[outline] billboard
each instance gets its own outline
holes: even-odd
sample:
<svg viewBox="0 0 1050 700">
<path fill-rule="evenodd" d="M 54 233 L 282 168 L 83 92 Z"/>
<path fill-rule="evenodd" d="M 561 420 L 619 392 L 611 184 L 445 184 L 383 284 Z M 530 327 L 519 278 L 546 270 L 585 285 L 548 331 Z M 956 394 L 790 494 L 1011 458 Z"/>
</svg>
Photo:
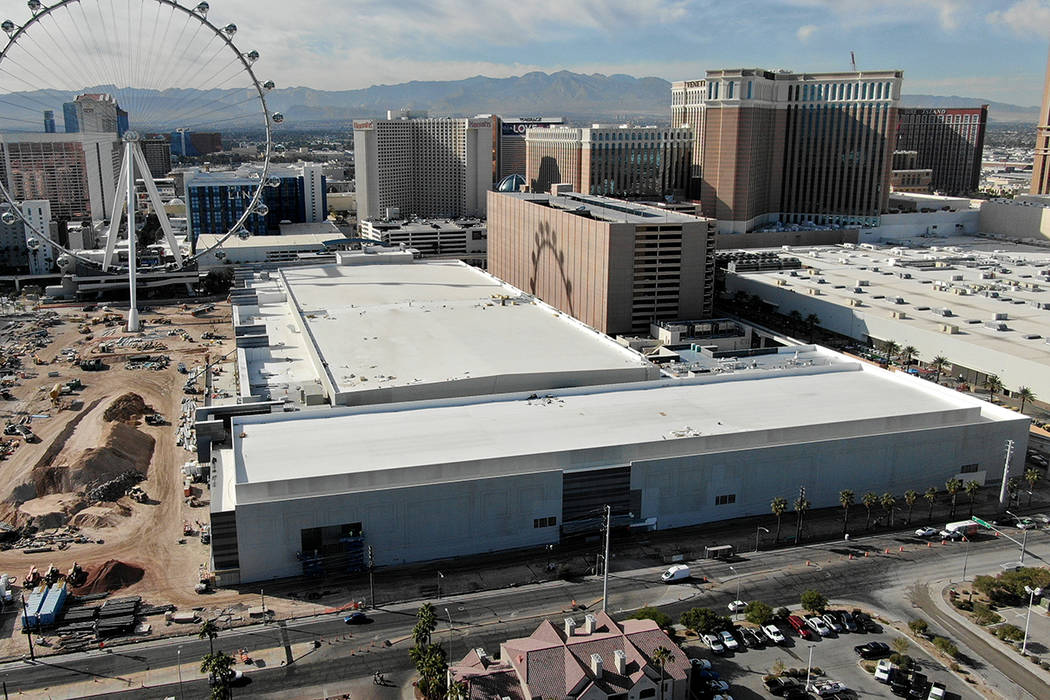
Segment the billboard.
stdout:
<svg viewBox="0 0 1050 700">
<path fill-rule="evenodd" d="M 507 118 L 502 121 L 501 128 L 501 134 L 504 136 L 512 136 L 517 135 L 522 136 L 530 129 L 564 125 L 564 119 L 559 117 L 557 118 L 535 117 L 522 117 L 520 118 Z"/>
</svg>

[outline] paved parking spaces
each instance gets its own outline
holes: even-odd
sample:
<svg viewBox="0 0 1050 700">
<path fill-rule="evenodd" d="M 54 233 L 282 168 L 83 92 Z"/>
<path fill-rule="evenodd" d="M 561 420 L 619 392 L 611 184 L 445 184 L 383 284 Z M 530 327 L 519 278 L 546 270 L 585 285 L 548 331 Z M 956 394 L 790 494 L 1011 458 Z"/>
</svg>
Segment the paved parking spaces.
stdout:
<svg viewBox="0 0 1050 700">
<path fill-rule="evenodd" d="M 712 660 L 712 670 L 731 685 L 730 693 L 734 700 L 748 700 L 772 697 L 762 683 L 762 677 L 769 673 L 778 659 L 788 668 L 806 669 L 812 644 L 812 666 L 821 668 L 827 678 L 843 682 L 850 690 L 837 696 L 843 698 L 892 698 L 889 686 L 878 682 L 861 667 L 853 647 L 872 641 L 879 641 L 889 645 L 897 636 L 903 636 L 888 628 L 881 633 L 843 633 L 835 636 L 807 641 L 800 638 L 781 623 L 779 626 L 785 634 L 787 645 L 778 647 L 767 646 L 762 649 L 739 650 L 725 655 L 715 655 L 698 641 L 685 645 L 690 654 Z M 946 698 L 960 698 L 964 700 L 978 700 L 981 696 L 953 675 L 942 665 L 913 643 L 908 651 L 928 680 L 943 683 L 948 691 Z"/>
</svg>

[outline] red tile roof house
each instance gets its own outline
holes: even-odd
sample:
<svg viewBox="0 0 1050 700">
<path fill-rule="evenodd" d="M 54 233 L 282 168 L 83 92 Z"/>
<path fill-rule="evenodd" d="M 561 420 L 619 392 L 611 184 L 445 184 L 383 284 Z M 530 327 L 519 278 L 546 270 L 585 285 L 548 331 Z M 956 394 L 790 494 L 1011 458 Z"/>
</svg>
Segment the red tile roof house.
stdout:
<svg viewBox="0 0 1050 700">
<path fill-rule="evenodd" d="M 582 627 L 572 618 L 566 618 L 562 629 L 545 620 L 528 638 L 513 639 L 501 644 L 501 658 L 498 662 L 485 655 L 483 650 L 474 650 L 448 670 L 451 678 L 468 686 L 470 700 L 627 700 L 659 699 L 660 668 L 652 659 L 653 652 L 660 647 L 668 649 L 675 657 L 664 668 L 664 700 L 683 700 L 687 699 L 690 663 L 685 653 L 652 620 L 627 620 L 619 624 L 603 612 L 585 616 Z"/>
</svg>

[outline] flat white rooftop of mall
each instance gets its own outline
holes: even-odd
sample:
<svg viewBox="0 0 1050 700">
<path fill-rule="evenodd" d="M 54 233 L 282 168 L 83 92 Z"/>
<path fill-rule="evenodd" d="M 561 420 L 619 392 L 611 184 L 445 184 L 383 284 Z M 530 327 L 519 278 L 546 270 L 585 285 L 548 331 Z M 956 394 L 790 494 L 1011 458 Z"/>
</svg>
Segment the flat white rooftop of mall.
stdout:
<svg viewBox="0 0 1050 700">
<path fill-rule="evenodd" d="M 692 453 L 729 449 L 724 438 L 744 438 L 752 447 L 846 436 L 878 434 L 929 427 L 1021 418 L 1011 412 L 919 379 L 854 362 L 831 351 L 804 346 L 800 359 L 835 356 L 836 362 L 810 366 L 769 366 L 767 371 L 728 372 L 694 378 L 553 391 L 542 397 L 522 396 L 466 399 L 392 407 L 342 408 L 313 412 L 237 418 L 234 433 L 238 485 L 407 469 L 438 464 L 443 481 L 457 478 L 457 463 L 475 464 L 482 475 L 497 475 L 491 461 L 509 457 L 569 452 L 577 457 L 556 464 L 586 467 L 581 452 L 595 448 L 622 448 L 625 461 L 635 457 L 634 448 L 649 442 L 659 449 L 674 449 L 668 441 L 697 438 L 705 442 Z M 542 459 L 530 459 L 517 470 L 538 471 L 554 467 Z M 804 438 L 777 432 L 804 427 Z M 384 477 L 366 477 L 372 489 L 382 485 Z M 308 489 L 326 490 L 318 482 Z M 787 362 L 794 353 L 781 355 Z"/>
<path fill-rule="evenodd" d="M 790 271 L 741 272 L 739 276 L 776 286 L 805 296 L 818 291 L 817 300 L 848 306 L 854 299 L 863 305 L 853 308 L 856 313 L 876 313 L 888 319 L 892 312 L 905 312 L 906 318 L 894 321 L 902 327 L 920 328 L 939 334 L 942 323 L 958 326 L 958 333 L 950 338 L 1025 359 L 1050 363 L 1050 274 L 1050 249 L 1027 245 L 1019 245 L 978 237 L 956 237 L 941 239 L 916 239 L 923 247 L 807 246 L 775 251 L 779 254 L 799 258 L 804 266 L 817 271 L 809 275 L 806 270 Z M 985 326 L 986 322 L 995 322 L 997 314 L 1006 314 L 1004 331 Z"/>
<path fill-rule="evenodd" d="M 554 384 L 567 386 L 653 379 L 660 371 L 640 355 L 496 278 L 458 261 L 415 262 L 411 263 L 309 266 L 283 268 L 275 278 L 254 284 L 260 295 L 260 307 L 249 315 L 267 325 L 273 353 L 283 358 L 262 368 L 280 383 L 302 379 L 309 373 L 313 348 L 341 403 L 358 403 L 347 395 L 406 387 L 427 388 L 425 395 L 395 397 L 404 400 L 470 393 L 498 393 L 518 376 L 547 375 L 560 378 Z M 447 385 L 458 381 L 474 385 L 469 393 Z M 249 372 L 257 382 L 262 376 L 249 361 Z M 394 400 L 389 396 L 360 402 L 369 403 Z M 608 372 L 623 375 L 615 380 Z M 270 295 L 281 298 L 267 303 Z"/>
</svg>

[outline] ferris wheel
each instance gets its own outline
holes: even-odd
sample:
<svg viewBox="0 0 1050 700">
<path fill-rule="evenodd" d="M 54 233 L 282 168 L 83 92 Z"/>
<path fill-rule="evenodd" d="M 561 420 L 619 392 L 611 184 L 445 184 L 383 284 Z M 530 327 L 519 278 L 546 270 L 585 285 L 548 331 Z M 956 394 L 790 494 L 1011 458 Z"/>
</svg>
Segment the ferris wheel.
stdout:
<svg viewBox="0 0 1050 700">
<path fill-rule="evenodd" d="M 254 69 L 259 51 L 242 51 L 234 42 L 237 24 L 212 20 L 208 1 L 186 6 L 177 0 L 60 0 L 51 4 L 28 0 L 28 17 L 0 22 L 0 48 L 0 224 L 24 223 L 29 254 L 49 253 L 61 270 L 77 267 L 129 275 L 131 297 L 128 330 L 137 330 L 136 277 L 141 272 L 192 268 L 206 254 L 223 260 L 222 245 L 232 236 L 247 237 L 270 213 L 264 197 L 266 187 L 276 187 L 281 181 L 269 175 L 274 130 L 284 116 L 268 109 L 266 97 L 275 83 L 257 79 Z M 187 151 L 208 152 L 195 144 L 215 133 L 239 133 L 258 150 L 249 168 L 232 176 L 225 200 L 211 209 L 220 212 L 201 222 L 187 218 L 189 234 L 181 235 L 170 219 L 181 213 L 169 190 L 167 202 L 158 188 L 157 146 L 189 158 Z M 49 200 L 53 218 L 68 221 L 107 221 L 97 248 L 65 244 L 21 205 L 28 200 Z M 145 209 L 156 217 L 158 239 L 144 251 L 137 240 Z M 211 233 L 206 249 L 196 249 L 191 239 L 201 232 Z"/>
</svg>

